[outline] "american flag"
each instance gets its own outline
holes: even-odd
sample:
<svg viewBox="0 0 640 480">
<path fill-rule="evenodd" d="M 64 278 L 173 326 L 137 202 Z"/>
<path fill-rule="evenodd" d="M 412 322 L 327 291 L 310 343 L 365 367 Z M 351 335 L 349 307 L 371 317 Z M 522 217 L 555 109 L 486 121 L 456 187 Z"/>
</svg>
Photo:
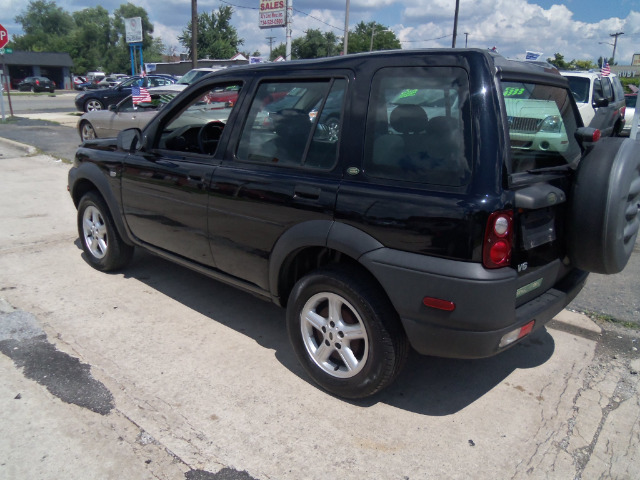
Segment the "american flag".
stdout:
<svg viewBox="0 0 640 480">
<path fill-rule="evenodd" d="M 151 102 L 151 97 L 147 89 L 143 87 L 132 86 L 132 100 L 134 105 L 143 102 Z"/>
<path fill-rule="evenodd" d="M 601 75 L 604 76 L 609 76 L 611 72 L 609 65 L 606 59 L 602 61 L 603 62 L 601 70 Z"/>
</svg>

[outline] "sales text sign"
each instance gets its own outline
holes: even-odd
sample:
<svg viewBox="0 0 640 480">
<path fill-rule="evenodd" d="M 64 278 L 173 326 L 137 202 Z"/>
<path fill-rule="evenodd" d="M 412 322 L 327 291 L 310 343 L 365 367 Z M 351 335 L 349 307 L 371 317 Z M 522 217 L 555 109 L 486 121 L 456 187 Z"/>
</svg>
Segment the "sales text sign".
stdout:
<svg viewBox="0 0 640 480">
<path fill-rule="evenodd" d="M 286 0 L 260 0 L 259 23 L 259 28 L 265 29 L 263 28 L 285 27 L 286 23 Z"/>
</svg>

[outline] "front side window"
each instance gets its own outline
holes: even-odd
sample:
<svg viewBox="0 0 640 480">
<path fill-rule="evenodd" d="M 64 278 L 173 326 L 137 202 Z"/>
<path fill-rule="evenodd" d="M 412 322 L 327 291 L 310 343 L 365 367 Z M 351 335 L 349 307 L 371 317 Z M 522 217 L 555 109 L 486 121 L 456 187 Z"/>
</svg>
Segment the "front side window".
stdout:
<svg viewBox="0 0 640 480">
<path fill-rule="evenodd" d="M 469 158 L 470 144 L 469 89 L 467 74 L 463 69 L 448 67 L 412 67 L 408 68 L 383 68 L 374 76 L 367 119 L 364 167 L 366 174 L 373 177 L 395 180 L 447 186 L 461 186 L 469 182 L 471 171 Z"/>
<path fill-rule="evenodd" d="M 513 163 L 512 172 L 518 172 L 541 168 L 564 165 L 573 161 L 580 152 L 579 146 L 574 136 L 577 126 L 575 115 L 569 98 L 570 92 L 562 88 L 538 84 L 537 83 L 513 82 L 502 82 L 502 90 L 506 111 Z"/>
<path fill-rule="evenodd" d="M 165 124 L 157 141 L 156 148 L 175 151 L 207 155 L 214 154 L 226 123 L 232 110 L 241 87 L 241 83 L 226 83 L 198 93 L 187 105 Z M 233 101 L 220 101 L 217 91 L 228 87 L 235 87 Z"/>
<path fill-rule="evenodd" d="M 342 114 L 342 108 L 346 83 L 344 79 L 327 79 L 325 80 L 278 82 L 265 82 L 260 85 L 250 107 L 248 118 L 244 126 L 236 155 L 241 160 L 256 162 L 280 166 L 328 169 L 334 166 L 336 160 Z"/>
</svg>

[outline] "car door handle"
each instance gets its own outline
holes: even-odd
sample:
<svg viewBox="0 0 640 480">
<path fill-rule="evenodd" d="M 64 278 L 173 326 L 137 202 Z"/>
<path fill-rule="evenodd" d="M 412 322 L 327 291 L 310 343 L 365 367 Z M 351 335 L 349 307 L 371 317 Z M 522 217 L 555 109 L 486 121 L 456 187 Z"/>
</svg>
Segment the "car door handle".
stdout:
<svg viewBox="0 0 640 480">
<path fill-rule="evenodd" d="M 294 189 L 294 198 L 296 197 L 308 199 L 317 199 L 320 197 L 321 189 L 317 187 L 306 186 L 302 185 L 297 185 Z"/>
</svg>

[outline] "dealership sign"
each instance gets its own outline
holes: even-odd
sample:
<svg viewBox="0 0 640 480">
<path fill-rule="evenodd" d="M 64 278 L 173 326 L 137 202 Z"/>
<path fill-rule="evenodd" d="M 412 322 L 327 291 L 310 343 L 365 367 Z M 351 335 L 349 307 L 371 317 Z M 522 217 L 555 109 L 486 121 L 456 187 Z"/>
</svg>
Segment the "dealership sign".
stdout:
<svg viewBox="0 0 640 480">
<path fill-rule="evenodd" d="M 286 21 L 286 0 L 260 0 L 259 23 L 259 28 L 265 29 L 263 28 L 285 27 Z"/>
<path fill-rule="evenodd" d="M 126 43 L 139 43 L 143 41 L 143 37 L 141 17 L 134 17 L 130 18 L 124 19 L 125 27 L 125 31 Z"/>
</svg>

